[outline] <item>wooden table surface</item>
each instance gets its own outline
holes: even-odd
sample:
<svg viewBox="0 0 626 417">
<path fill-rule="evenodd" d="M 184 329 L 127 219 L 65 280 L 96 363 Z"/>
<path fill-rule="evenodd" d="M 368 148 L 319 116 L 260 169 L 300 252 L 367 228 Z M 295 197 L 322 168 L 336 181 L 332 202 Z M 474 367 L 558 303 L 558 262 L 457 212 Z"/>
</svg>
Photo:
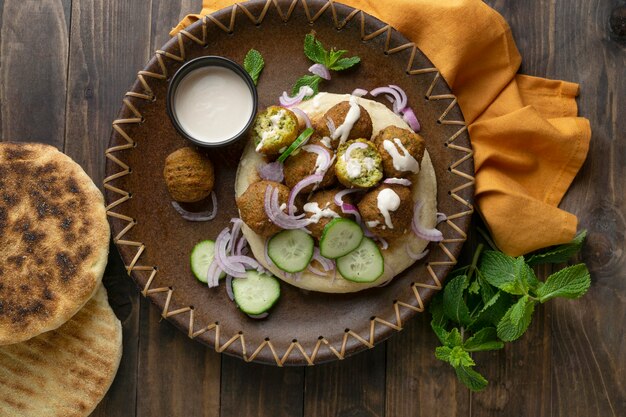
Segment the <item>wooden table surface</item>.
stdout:
<svg viewBox="0 0 626 417">
<path fill-rule="evenodd" d="M 340 362 L 305 368 L 280 368 L 247 363 L 203 347 L 162 319 L 157 309 L 141 297 L 128 277 L 113 246 L 105 279 L 124 329 L 124 356 L 114 384 L 92 416 L 126 417 L 335 416 L 626 416 L 626 343 L 623 327 L 626 317 L 626 229 L 625 225 L 626 157 L 626 44 L 624 20 L 626 4 L 619 0 L 488 0 L 489 4 L 503 14 L 510 24 L 523 58 L 522 73 L 568 80 L 581 83 L 580 113 L 591 120 L 593 135 L 589 157 L 561 206 L 579 216 L 581 227 L 590 231 L 582 257 L 592 271 L 593 287 L 581 301 L 557 300 L 539 308 L 531 327 L 524 338 L 501 351 L 476 355 L 476 363 L 492 384 L 483 393 L 471 394 L 456 379 L 449 366 L 433 358 L 436 339 L 429 327 L 427 313 L 411 321 L 405 330 L 373 349 Z M 0 0 L 0 119 L 2 140 L 50 142 L 80 163 L 99 185 L 104 175 L 104 155 L 113 122 L 124 93 L 153 52 L 168 39 L 168 31 L 184 14 L 198 11 L 201 0 Z M 622 37 L 611 33 L 611 13 L 615 32 L 622 31 Z"/>
</svg>

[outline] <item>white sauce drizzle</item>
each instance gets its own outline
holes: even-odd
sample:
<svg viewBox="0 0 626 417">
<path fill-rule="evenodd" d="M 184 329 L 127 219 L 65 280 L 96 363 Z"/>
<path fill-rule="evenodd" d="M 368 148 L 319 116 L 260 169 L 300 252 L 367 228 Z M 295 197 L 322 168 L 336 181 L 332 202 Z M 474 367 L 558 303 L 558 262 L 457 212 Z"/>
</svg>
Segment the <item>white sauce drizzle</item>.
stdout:
<svg viewBox="0 0 626 417">
<path fill-rule="evenodd" d="M 369 157 L 367 157 L 363 159 L 363 165 L 367 171 L 369 171 L 373 170 L 375 166 L 375 162 L 373 158 Z"/>
<path fill-rule="evenodd" d="M 314 91 L 311 87 L 307 86 L 301 86 L 299 90 L 299 94 L 303 92 L 304 92 L 304 96 L 305 98 L 313 95 L 314 93 Z"/>
<path fill-rule="evenodd" d="M 320 106 L 320 99 L 323 94 L 326 94 L 324 93 L 318 93 L 313 99 L 312 103 L 315 110 L 319 110 Z"/>
<path fill-rule="evenodd" d="M 327 136 L 324 136 L 320 141 L 324 146 L 330 149 L 331 147 L 331 138 Z"/>
<path fill-rule="evenodd" d="M 385 220 L 386 226 L 392 229 L 393 225 L 392 221 L 390 217 L 390 212 L 397 210 L 400 206 L 400 197 L 392 189 L 386 188 L 379 192 L 377 199 L 377 203 L 378 209 L 383 216 Z"/>
<path fill-rule="evenodd" d="M 380 222 L 377 220 L 373 220 L 375 221 L 367 221 L 366 224 L 369 228 L 373 228 L 379 225 Z"/>
<path fill-rule="evenodd" d="M 392 158 L 394 169 L 405 172 L 409 171 L 413 173 L 418 173 L 420 169 L 419 163 L 416 160 L 407 150 L 398 138 L 394 138 L 393 141 L 395 142 L 396 146 L 389 140 L 385 140 L 383 143 L 383 147 Z M 402 150 L 402 154 L 398 151 L 398 147 Z"/>
<path fill-rule="evenodd" d="M 328 203 L 324 209 L 320 209 L 320 208 L 317 202 L 311 202 L 304 204 L 303 208 L 305 212 L 314 213 L 308 220 L 312 223 L 318 223 L 321 218 L 327 217 L 332 218 L 336 218 L 341 217 L 337 213 L 328 207 Z"/>
<path fill-rule="evenodd" d="M 347 139 L 354 125 L 360 116 L 360 108 L 356 100 L 356 96 L 351 96 L 349 100 L 350 105 L 350 109 L 346 115 L 344 122 L 338 127 L 332 135 L 332 138 L 336 140 L 336 139 L 340 138 L 340 142 L 339 145 L 343 144 Z"/>
<path fill-rule="evenodd" d="M 276 114 L 269 117 L 271 124 L 271 128 L 262 132 L 261 136 L 261 140 L 257 146 L 255 151 L 259 152 L 263 146 L 265 141 L 276 134 L 279 127 L 279 123 L 282 118 L 285 117 L 285 110 L 281 110 Z M 284 152 L 283 150 L 278 152 Z"/>
<path fill-rule="evenodd" d="M 346 172 L 349 178 L 357 178 L 361 176 L 362 170 L 362 165 L 360 161 L 356 158 L 351 158 L 346 164 Z"/>
</svg>

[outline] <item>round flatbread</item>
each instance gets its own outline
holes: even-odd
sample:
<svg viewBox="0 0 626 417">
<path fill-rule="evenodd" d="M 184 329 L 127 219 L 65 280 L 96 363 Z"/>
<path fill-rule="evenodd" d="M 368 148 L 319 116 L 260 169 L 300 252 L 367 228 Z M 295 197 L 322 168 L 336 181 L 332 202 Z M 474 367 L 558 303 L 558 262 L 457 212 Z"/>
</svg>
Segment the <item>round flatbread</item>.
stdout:
<svg viewBox="0 0 626 417">
<path fill-rule="evenodd" d="M 122 353 L 122 328 L 107 300 L 106 290 L 101 285 L 94 297 L 69 321 L 57 329 L 21 343 L 0 347 L 0 415 L 18 417 L 81 417 L 89 415 L 104 396 L 113 381 L 119 365 Z"/>
<path fill-rule="evenodd" d="M 297 280 L 292 275 L 286 274 L 275 266 L 267 263 L 264 252 L 265 239 L 244 225 L 243 233 L 248 241 L 255 258 L 265 267 L 278 277 L 295 286 L 308 290 L 332 293 L 341 293 L 354 292 L 384 284 L 413 264 L 415 262 L 407 255 L 407 246 L 415 253 L 421 253 L 429 242 L 416 237 L 414 233 L 407 233 L 401 237 L 390 242 L 388 249 L 382 251 L 385 267 L 384 274 L 372 283 L 356 283 L 343 279 L 340 274 L 325 276 L 315 275 L 306 269 Z M 424 152 L 419 174 L 409 177 L 412 181 L 411 189 L 413 201 L 423 201 L 420 223 L 428 229 L 436 226 L 436 180 L 434 170 L 428 152 Z M 252 182 L 260 181 L 256 168 L 266 162 L 263 156 L 256 152 L 251 142 L 243 152 L 236 179 L 236 197 L 241 196 Z M 391 125 L 410 130 L 405 121 L 382 104 L 368 99 L 357 98 L 357 102 L 366 109 L 371 116 L 374 136 L 381 130 Z M 320 116 L 337 103 L 349 100 L 351 96 L 328 93 L 320 93 L 313 99 L 304 102 L 297 106 L 307 113 L 312 119 Z"/>
<path fill-rule="evenodd" d="M 78 312 L 93 295 L 100 283 L 107 261 L 110 234 L 102 194 L 79 165 L 52 146 L 41 144 L 0 143 L 0 346 L 27 340 L 44 332 L 58 328 Z"/>
</svg>

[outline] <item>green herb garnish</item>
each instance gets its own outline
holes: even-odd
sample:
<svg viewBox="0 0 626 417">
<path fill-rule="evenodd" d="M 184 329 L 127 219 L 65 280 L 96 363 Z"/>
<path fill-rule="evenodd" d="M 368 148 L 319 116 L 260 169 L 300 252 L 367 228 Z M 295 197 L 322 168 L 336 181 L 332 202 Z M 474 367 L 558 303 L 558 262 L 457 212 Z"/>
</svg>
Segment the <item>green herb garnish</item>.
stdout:
<svg viewBox="0 0 626 417">
<path fill-rule="evenodd" d="M 572 242 L 531 255 L 527 260 L 522 256 L 515 258 L 496 250 L 483 250 L 483 243 L 478 246 L 471 264 L 453 271 L 444 289 L 433 300 L 430 307 L 432 317 L 431 326 L 442 345 L 435 349 L 436 358 L 448 363 L 454 368 L 458 378 L 472 391 L 481 391 L 489 383 L 482 375 L 473 369 L 476 365 L 471 356 L 472 352 L 502 349 L 505 342 L 511 342 L 521 337 L 529 327 L 536 305 L 557 297 L 576 299 L 585 294 L 591 283 L 588 268 L 582 263 L 562 269 L 549 276 L 545 282 L 539 281 L 530 266 L 542 263 L 563 263 L 581 249 L 587 232 L 582 231 Z"/>
<path fill-rule="evenodd" d="M 341 71 L 352 67 L 360 62 L 359 56 L 347 57 L 343 56 L 349 51 L 343 50 L 336 50 L 333 48 L 326 50 L 320 41 L 312 34 L 306 34 L 304 42 L 304 53 L 309 59 L 315 63 L 325 65 L 330 71 Z M 313 96 L 319 92 L 319 84 L 322 80 L 322 77 L 315 75 L 306 75 L 297 80 L 292 90 L 292 95 L 297 95 L 301 87 L 306 86 L 310 87 L 314 92 Z"/>
<path fill-rule="evenodd" d="M 262 56 L 259 51 L 254 49 L 250 49 L 246 55 L 244 59 L 244 68 L 248 73 L 251 77 L 255 85 L 257 84 L 259 76 L 263 69 L 265 64 Z"/>
</svg>

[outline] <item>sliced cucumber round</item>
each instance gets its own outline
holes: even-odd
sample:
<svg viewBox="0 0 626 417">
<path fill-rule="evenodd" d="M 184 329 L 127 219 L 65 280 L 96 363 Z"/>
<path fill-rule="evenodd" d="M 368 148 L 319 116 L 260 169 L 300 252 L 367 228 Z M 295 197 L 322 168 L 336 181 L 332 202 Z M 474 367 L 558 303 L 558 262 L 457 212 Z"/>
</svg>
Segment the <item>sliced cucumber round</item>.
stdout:
<svg viewBox="0 0 626 417">
<path fill-rule="evenodd" d="M 329 222 L 325 227 L 320 240 L 320 252 L 322 256 L 331 259 L 335 259 L 348 254 L 359 246 L 364 235 L 361 227 L 355 222 L 351 220 L 343 218 L 336 218 Z"/>
<path fill-rule="evenodd" d="M 384 259 L 376 243 L 371 238 L 363 238 L 359 246 L 348 254 L 336 260 L 337 269 L 343 277 L 347 280 L 360 283 L 367 283 L 372 282 L 379 278 L 384 273 Z"/>
<path fill-rule="evenodd" d="M 314 242 L 312 236 L 301 230 L 284 230 L 271 238 L 268 244 L 268 254 L 273 263 L 282 270 L 290 273 L 294 273 L 302 271 L 308 266 L 313 256 Z"/>
<path fill-rule="evenodd" d="M 248 270 L 246 273 L 246 278 L 234 278 L 232 284 L 234 300 L 240 310 L 249 315 L 259 315 L 269 310 L 276 302 L 280 296 L 280 285 L 278 280 L 273 276 L 259 273 L 255 270 Z"/>
<path fill-rule="evenodd" d="M 214 259 L 215 249 L 215 242 L 211 240 L 205 240 L 196 244 L 192 250 L 190 257 L 191 270 L 196 278 L 201 282 L 207 284 L 207 274 L 210 266 Z M 224 278 L 226 274 L 222 273 L 219 278 Z"/>
</svg>

